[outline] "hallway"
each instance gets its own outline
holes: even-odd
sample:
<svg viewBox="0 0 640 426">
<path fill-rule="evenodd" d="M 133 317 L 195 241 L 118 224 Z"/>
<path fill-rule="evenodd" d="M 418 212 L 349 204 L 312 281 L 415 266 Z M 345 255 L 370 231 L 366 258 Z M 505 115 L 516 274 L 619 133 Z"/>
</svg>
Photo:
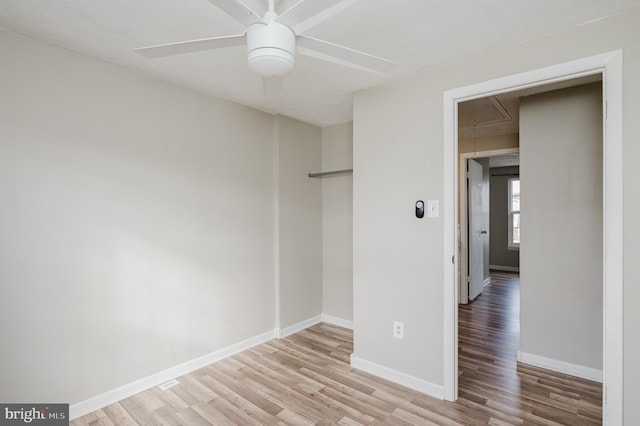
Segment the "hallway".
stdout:
<svg viewBox="0 0 640 426">
<path fill-rule="evenodd" d="M 477 299 L 466 305 L 459 305 L 459 403 L 478 409 L 477 415 L 483 423 L 498 419 L 509 424 L 531 424 L 598 425 L 602 423 L 602 393 L 601 384 L 516 362 L 519 339 L 520 282 L 518 274 L 492 271 L 491 282 Z"/>
</svg>

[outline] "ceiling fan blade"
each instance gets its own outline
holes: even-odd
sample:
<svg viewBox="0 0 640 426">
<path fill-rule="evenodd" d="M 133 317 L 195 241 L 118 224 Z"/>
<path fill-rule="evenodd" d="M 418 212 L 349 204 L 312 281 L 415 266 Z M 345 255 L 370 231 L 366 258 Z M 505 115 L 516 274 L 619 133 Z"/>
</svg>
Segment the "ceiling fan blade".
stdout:
<svg viewBox="0 0 640 426">
<path fill-rule="evenodd" d="M 325 41 L 305 36 L 297 36 L 297 50 L 300 54 L 320 59 L 358 69 L 377 74 L 383 75 L 387 73 L 396 63 L 376 56 Z"/>
<path fill-rule="evenodd" d="M 245 44 L 245 34 L 219 37 L 202 39 L 180 42 L 158 45 L 134 49 L 134 51 L 144 56 L 151 58 L 155 58 L 182 54 L 200 51 L 236 46 Z"/>
<path fill-rule="evenodd" d="M 277 21 L 293 29 L 296 34 L 300 34 L 336 14 L 360 0 L 280 0 L 277 5 L 279 15 Z"/>
<path fill-rule="evenodd" d="M 262 21 L 264 15 L 267 10 L 267 5 L 265 1 L 261 0 L 208 0 L 214 5 L 243 25 L 247 25 L 249 20 L 250 15 L 252 15 L 259 20 Z"/>
<path fill-rule="evenodd" d="M 265 95 L 270 96 L 276 95 L 280 94 L 283 90 L 283 78 L 279 77 L 271 77 L 267 78 L 263 78 L 263 88 Z"/>
</svg>

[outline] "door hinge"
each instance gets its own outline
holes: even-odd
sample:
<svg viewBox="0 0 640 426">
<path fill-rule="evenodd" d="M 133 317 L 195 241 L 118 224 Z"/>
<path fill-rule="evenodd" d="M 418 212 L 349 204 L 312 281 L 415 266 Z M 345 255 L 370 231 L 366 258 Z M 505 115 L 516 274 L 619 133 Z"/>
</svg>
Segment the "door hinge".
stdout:
<svg viewBox="0 0 640 426">
<path fill-rule="evenodd" d="M 471 281 L 471 277 L 469 276 L 467 276 L 467 283 L 470 283 Z"/>
<path fill-rule="evenodd" d="M 466 173 L 466 178 L 469 179 L 470 177 L 470 173 L 468 170 Z"/>
<path fill-rule="evenodd" d="M 452 264 L 455 264 L 455 255 L 453 255 L 452 258 Z"/>
</svg>

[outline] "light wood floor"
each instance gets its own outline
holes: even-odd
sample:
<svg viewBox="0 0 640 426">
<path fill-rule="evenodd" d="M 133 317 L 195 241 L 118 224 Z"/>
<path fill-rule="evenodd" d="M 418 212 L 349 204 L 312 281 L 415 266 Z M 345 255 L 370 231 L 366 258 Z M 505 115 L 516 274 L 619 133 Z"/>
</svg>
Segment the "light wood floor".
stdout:
<svg viewBox="0 0 640 426">
<path fill-rule="evenodd" d="M 517 308 L 511 301 L 517 300 L 518 284 L 517 276 L 499 275 L 474 303 L 460 308 L 460 398 L 456 404 L 435 399 L 350 368 L 349 357 L 352 351 L 352 332 L 329 324 L 320 324 L 281 340 L 274 340 L 179 378 L 180 384 L 165 391 L 154 388 L 75 420 L 72 425 L 363 425 L 480 425 L 557 424 L 576 425 L 601 424 L 601 389 L 599 384 L 516 364 L 515 357 L 519 332 Z"/>
</svg>

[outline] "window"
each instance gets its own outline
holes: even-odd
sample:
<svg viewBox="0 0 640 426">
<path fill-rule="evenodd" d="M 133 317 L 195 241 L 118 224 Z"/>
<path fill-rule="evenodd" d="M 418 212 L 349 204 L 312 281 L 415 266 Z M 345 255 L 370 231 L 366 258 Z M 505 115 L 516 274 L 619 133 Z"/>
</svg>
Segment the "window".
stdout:
<svg viewBox="0 0 640 426">
<path fill-rule="evenodd" d="M 520 245 L 520 181 L 517 177 L 513 179 L 509 179 L 508 184 L 508 202 L 509 236 L 508 247 L 511 249 L 519 249 Z"/>
</svg>

